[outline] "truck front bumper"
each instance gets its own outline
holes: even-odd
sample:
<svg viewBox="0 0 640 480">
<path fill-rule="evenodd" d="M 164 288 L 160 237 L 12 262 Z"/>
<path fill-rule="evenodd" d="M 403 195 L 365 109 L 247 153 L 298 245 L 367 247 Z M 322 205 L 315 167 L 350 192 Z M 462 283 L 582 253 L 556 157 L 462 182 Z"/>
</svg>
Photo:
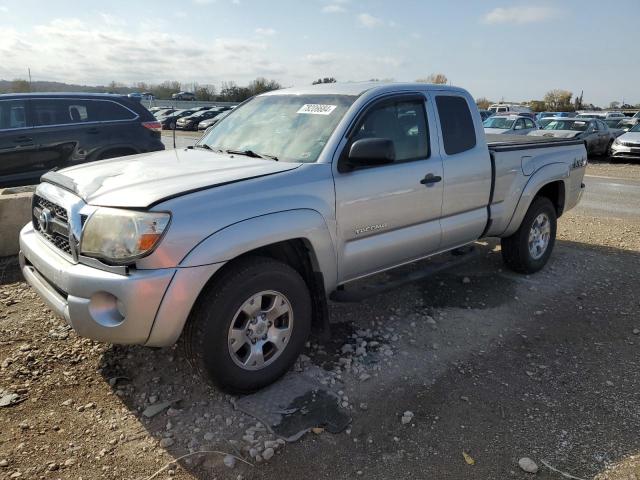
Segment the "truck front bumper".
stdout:
<svg viewBox="0 0 640 480">
<path fill-rule="evenodd" d="M 133 270 L 127 275 L 120 275 L 84 265 L 72 263 L 44 242 L 29 224 L 22 229 L 20 236 L 20 262 L 22 273 L 27 281 L 54 312 L 65 319 L 79 335 L 101 341 L 125 344 L 145 344 L 149 337 L 163 298 L 178 269 Z"/>
</svg>

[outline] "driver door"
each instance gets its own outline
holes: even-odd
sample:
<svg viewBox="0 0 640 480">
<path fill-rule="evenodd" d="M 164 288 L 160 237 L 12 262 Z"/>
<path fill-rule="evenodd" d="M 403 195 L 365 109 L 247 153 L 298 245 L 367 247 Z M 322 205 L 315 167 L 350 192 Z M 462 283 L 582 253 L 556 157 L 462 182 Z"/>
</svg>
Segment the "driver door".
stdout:
<svg viewBox="0 0 640 480">
<path fill-rule="evenodd" d="M 426 98 L 421 94 L 390 96 L 371 105 L 363 112 L 350 133 L 340 156 L 335 174 L 336 216 L 338 231 L 339 279 L 341 283 L 396 266 L 436 252 L 441 244 L 441 228 L 440 221 L 443 193 L 443 168 L 435 137 L 430 133 L 436 129 L 429 127 L 427 108 Z M 362 138 L 383 138 L 393 140 L 395 149 L 395 161 L 387 164 L 350 169 L 347 165 L 348 153 L 353 142 Z"/>
</svg>

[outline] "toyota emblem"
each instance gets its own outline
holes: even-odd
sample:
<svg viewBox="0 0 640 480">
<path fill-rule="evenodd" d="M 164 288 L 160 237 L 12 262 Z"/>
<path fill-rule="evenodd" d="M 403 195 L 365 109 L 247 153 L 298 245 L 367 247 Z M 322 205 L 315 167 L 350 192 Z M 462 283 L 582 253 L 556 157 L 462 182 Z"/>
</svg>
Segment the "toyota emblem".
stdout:
<svg viewBox="0 0 640 480">
<path fill-rule="evenodd" d="M 52 218 L 50 210 L 45 208 L 39 214 L 37 219 L 40 230 L 44 233 L 49 233 L 50 225 Z"/>
</svg>

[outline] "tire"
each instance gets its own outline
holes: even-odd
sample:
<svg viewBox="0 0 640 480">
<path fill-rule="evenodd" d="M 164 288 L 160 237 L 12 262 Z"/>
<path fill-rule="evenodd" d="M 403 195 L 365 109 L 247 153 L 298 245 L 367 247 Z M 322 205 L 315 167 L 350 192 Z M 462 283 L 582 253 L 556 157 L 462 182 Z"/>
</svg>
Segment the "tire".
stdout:
<svg viewBox="0 0 640 480">
<path fill-rule="evenodd" d="M 613 139 L 611 139 L 608 143 L 603 153 L 602 152 L 602 156 L 605 156 L 610 157 L 611 155 L 611 151 L 613 143 Z"/>
<path fill-rule="evenodd" d="M 183 341 L 186 356 L 193 367 L 222 389 L 231 393 L 249 393 L 271 384 L 288 371 L 302 351 L 311 329 L 311 298 L 306 283 L 299 273 L 286 264 L 264 257 L 247 257 L 232 265 L 204 289 L 195 306 L 184 332 Z M 264 365 L 260 365 L 256 351 L 261 351 Z M 280 310 L 275 314 L 276 304 Z M 248 314 L 251 309 L 256 312 Z"/>
<path fill-rule="evenodd" d="M 518 230 L 512 235 L 501 240 L 501 247 L 503 259 L 508 268 L 516 272 L 528 274 L 537 272 L 545 266 L 552 252 L 555 242 L 557 227 L 557 216 L 555 208 L 551 201 L 545 197 L 536 197 L 530 206 Z M 536 232 L 542 234 L 530 244 L 530 233 L 538 225 Z M 546 244 L 543 240 L 546 235 Z"/>
</svg>

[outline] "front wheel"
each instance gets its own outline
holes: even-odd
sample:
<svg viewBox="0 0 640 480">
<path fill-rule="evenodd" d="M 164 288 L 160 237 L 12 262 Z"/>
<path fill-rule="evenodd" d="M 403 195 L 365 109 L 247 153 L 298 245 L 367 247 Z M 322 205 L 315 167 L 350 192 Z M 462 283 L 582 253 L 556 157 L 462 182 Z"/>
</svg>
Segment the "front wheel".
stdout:
<svg viewBox="0 0 640 480">
<path fill-rule="evenodd" d="M 204 290 L 195 307 L 185 331 L 184 344 L 187 356 L 192 364 L 224 390 L 235 393 L 249 393 L 270 384 L 287 372 L 302 351 L 311 327 L 311 298 L 305 281 L 296 270 L 283 263 L 265 257 L 249 257 L 232 265 Z"/>
<path fill-rule="evenodd" d="M 557 216 L 555 208 L 551 201 L 545 197 L 536 197 L 530 206 L 518 230 L 512 236 L 501 239 L 501 245 L 503 260 L 510 269 L 520 273 L 534 273 L 542 269 L 547 262 L 554 248 L 557 226 Z"/>
</svg>

